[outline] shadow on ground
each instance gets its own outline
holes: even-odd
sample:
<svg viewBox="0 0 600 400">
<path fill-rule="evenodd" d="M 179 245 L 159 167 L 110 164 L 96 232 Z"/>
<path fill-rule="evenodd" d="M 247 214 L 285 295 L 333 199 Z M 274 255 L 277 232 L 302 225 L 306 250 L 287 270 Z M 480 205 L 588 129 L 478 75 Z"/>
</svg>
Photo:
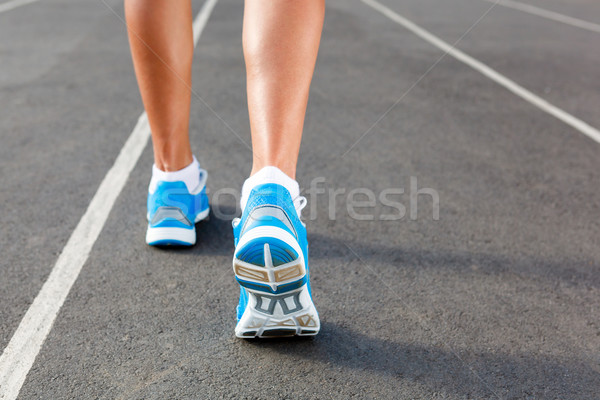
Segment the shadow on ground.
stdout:
<svg viewBox="0 0 600 400">
<path fill-rule="evenodd" d="M 596 398 L 600 390 L 600 370 L 593 360 L 589 361 L 573 358 L 561 358 L 531 353 L 505 354 L 489 349 L 485 351 L 460 349 L 456 352 L 442 344 L 433 345 L 380 338 L 376 330 L 365 333 L 350 327 L 323 321 L 321 333 L 315 339 L 239 340 L 240 349 L 251 357 L 252 349 L 259 349 L 262 355 L 268 357 L 268 352 L 296 359 L 302 359 L 334 368 L 378 375 L 399 386 L 403 381 L 421 384 L 435 392 L 466 398 Z M 361 260 L 374 266 L 378 270 L 401 269 L 442 268 L 446 271 L 470 271 L 475 264 L 482 273 L 495 274 L 511 272 L 530 277 L 555 280 L 560 279 L 573 284 L 600 286 L 600 274 L 591 274 L 600 270 L 599 264 L 579 261 L 553 261 L 528 258 L 510 258 L 492 254 L 393 247 L 370 241 L 351 242 L 321 234 L 310 234 L 311 259 L 325 267 L 328 262 L 360 262 L 348 246 L 358 253 Z M 233 251 L 233 235 L 230 220 L 218 218 L 212 213 L 209 219 L 196 225 L 199 242 L 191 248 L 168 248 L 172 255 L 191 254 L 214 256 L 230 256 Z"/>
<path fill-rule="evenodd" d="M 434 391 L 470 398 L 487 398 L 491 397 L 514 398 L 595 398 L 600 391 L 600 374 L 580 360 L 563 360 L 530 354 L 507 355 L 490 352 L 464 352 L 456 353 L 444 346 L 436 347 L 413 343 L 405 343 L 377 338 L 377 332 L 366 335 L 346 327 L 324 322 L 320 335 L 313 339 L 298 338 L 242 341 L 242 346 L 258 347 L 261 352 L 270 351 L 283 354 L 292 358 L 304 358 L 312 362 L 329 365 L 333 368 L 343 368 L 380 374 L 399 381 L 413 381 L 425 385 Z M 578 371 L 577 375 L 570 371 Z"/>
</svg>

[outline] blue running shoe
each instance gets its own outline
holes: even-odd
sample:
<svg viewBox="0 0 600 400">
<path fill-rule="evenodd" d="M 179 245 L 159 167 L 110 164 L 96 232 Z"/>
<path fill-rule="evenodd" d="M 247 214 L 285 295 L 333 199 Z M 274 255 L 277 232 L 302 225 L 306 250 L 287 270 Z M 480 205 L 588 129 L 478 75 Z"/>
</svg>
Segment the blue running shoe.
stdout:
<svg viewBox="0 0 600 400">
<path fill-rule="evenodd" d="M 309 277 L 307 233 L 305 226 L 300 220 L 297 209 L 301 210 L 306 203 L 306 198 L 300 197 L 294 202 L 289 193 L 283 186 L 275 184 L 262 184 L 252 189 L 242 217 L 233 220 L 235 243 L 235 251 L 233 261 L 234 272 L 241 291 L 237 314 L 236 336 L 241 338 L 295 336 L 315 336 L 320 330 L 320 320 L 312 300 Z"/>
<path fill-rule="evenodd" d="M 199 185 L 190 192 L 184 182 L 180 181 L 175 182 L 159 181 L 154 192 L 149 193 L 147 203 L 148 212 L 147 217 L 149 222 L 145 241 L 150 245 L 169 245 L 190 246 L 196 243 L 195 224 L 209 215 L 209 205 L 205 186 L 207 175 L 205 170 L 199 168 L 200 180 Z"/>
</svg>

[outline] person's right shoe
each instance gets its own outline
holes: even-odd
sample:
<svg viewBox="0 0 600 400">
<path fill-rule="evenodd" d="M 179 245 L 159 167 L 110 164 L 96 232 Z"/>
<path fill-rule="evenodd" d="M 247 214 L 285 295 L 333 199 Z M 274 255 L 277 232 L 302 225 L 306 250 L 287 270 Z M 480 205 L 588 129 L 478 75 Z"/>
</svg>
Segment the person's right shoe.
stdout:
<svg viewBox="0 0 600 400">
<path fill-rule="evenodd" d="M 183 246 L 190 246 L 196 244 L 196 235 L 195 224 L 209 215 L 209 204 L 206 192 L 206 184 L 207 172 L 199 167 L 200 180 L 197 187 L 189 191 L 185 183 L 181 181 L 172 182 L 164 181 L 158 181 L 154 192 L 148 194 L 147 206 L 148 210 L 148 226 L 146 236 L 146 242 L 153 246 L 164 246 L 168 245 Z"/>
<path fill-rule="evenodd" d="M 236 336 L 241 338 L 295 336 L 315 336 L 320 330 L 320 320 L 312 300 L 309 277 L 308 256 L 308 246 L 305 226 L 301 221 L 296 210 L 296 206 L 289 193 L 283 186 L 275 184 L 262 184 L 252 190 L 241 218 L 234 220 L 235 251 L 233 261 L 233 267 L 236 279 L 240 286 L 240 300 L 237 311 Z M 295 200 L 300 210 L 307 201 L 303 196 Z"/>
</svg>

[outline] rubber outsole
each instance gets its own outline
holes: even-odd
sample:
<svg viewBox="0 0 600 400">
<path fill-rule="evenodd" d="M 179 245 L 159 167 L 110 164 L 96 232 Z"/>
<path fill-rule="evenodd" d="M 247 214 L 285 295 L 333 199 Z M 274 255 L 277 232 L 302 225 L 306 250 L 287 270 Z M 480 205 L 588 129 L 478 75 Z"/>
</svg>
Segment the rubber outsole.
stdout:
<svg viewBox="0 0 600 400">
<path fill-rule="evenodd" d="M 278 296 L 273 296 L 257 292 L 248 291 L 248 304 L 241 318 L 238 322 L 235 329 L 235 335 L 240 338 L 262 338 L 300 336 L 314 336 L 318 334 L 320 329 L 320 321 L 316 310 L 305 285 L 301 289 Z"/>
<path fill-rule="evenodd" d="M 308 289 L 306 264 L 295 238 L 280 228 L 261 227 L 257 232 L 249 231 L 244 236 L 244 241 L 237 245 L 233 262 L 233 267 L 236 279 L 248 294 L 248 302 L 244 311 L 235 328 L 235 335 L 240 338 L 266 338 L 317 335 L 320 329 L 320 320 Z M 291 244 L 290 239 L 294 240 Z"/>
</svg>

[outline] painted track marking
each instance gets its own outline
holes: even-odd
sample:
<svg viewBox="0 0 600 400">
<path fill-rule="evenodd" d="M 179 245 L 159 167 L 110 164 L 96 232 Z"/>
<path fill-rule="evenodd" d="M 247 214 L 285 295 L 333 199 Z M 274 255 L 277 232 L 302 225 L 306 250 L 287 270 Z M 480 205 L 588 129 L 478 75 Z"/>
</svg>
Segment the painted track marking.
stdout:
<svg viewBox="0 0 600 400">
<path fill-rule="evenodd" d="M 13 0 L 0 4 L 0 13 L 12 10 L 19 7 L 32 3 L 39 1 L 40 0 Z"/>
<path fill-rule="evenodd" d="M 426 41 L 477 71 L 538 108 L 543 111 L 553 116 L 587 136 L 596 142 L 600 144 L 600 131 L 583 121 L 563 110 L 545 100 L 481 62 L 452 46 L 438 37 L 375 0 L 360 0 L 364 3 L 405 28 Z"/>
<path fill-rule="evenodd" d="M 600 33 L 600 25 L 552 11 L 541 8 L 528 4 L 511 0 L 482 0 L 524 12 L 558 22 L 570 25 L 579 28 L 595 32 Z"/>
<path fill-rule="evenodd" d="M 0 357 L 0 400 L 15 400 L 63 304 L 88 257 L 106 221 L 115 202 L 148 142 L 150 133 L 146 112 L 139 117 L 135 127 L 125 143 L 113 165 L 107 173 L 60 255 L 49 276 L 23 318 L 7 346 Z M 207 0 L 194 21 L 194 46 L 197 43 L 217 0 Z"/>
</svg>

